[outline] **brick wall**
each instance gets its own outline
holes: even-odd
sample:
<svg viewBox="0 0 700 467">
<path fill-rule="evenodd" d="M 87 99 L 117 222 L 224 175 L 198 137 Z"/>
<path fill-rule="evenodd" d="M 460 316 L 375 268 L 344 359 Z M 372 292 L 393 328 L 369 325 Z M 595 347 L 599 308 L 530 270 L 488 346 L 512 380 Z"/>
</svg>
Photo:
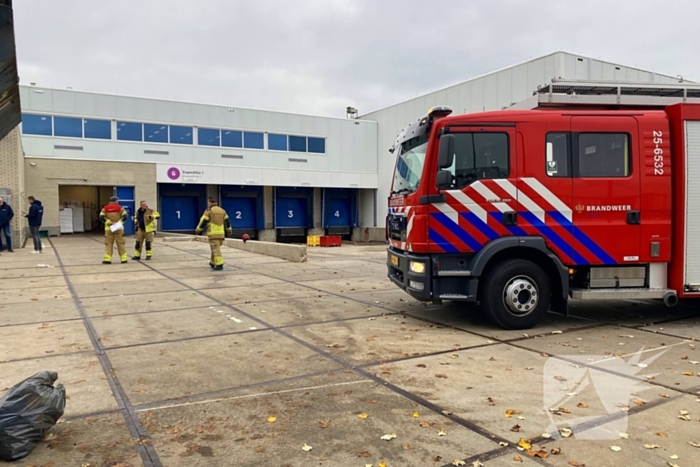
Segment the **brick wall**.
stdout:
<svg viewBox="0 0 700 467">
<path fill-rule="evenodd" d="M 19 248 L 23 244 L 25 237 L 26 220 L 22 217 L 22 210 L 27 211 L 28 207 L 26 202 L 24 176 L 24 167 L 23 160 L 24 154 L 22 148 L 19 128 L 15 128 L 0 141 L 0 188 L 11 190 L 12 199 L 10 204 L 15 213 L 15 217 L 12 223 L 13 235 L 13 246 Z"/>
<path fill-rule="evenodd" d="M 148 163 L 86 161 L 27 157 L 24 164 L 27 195 L 32 195 L 43 202 L 44 209 L 43 226 L 52 232 L 58 232 L 59 220 L 59 186 L 81 185 L 86 186 L 134 186 L 137 206 L 140 200 L 146 200 L 151 207 L 157 208 L 158 199 L 157 194 L 156 165 Z"/>
</svg>

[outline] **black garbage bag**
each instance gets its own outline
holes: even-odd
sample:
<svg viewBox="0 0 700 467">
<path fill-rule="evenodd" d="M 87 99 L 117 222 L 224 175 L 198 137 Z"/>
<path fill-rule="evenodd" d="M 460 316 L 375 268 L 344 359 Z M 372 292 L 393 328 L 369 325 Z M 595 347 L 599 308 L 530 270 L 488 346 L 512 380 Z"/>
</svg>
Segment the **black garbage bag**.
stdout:
<svg viewBox="0 0 700 467">
<path fill-rule="evenodd" d="M 0 459 L 6 461 L 18 460 L 29 455 L 50 428 L 54 426 L 64 412 L 65 406 L 65 387 L 61 384 L 53 386 L 59 375 L 55 372 L 42 371 L 12 387 L 0 401 Z"/>
</svg>

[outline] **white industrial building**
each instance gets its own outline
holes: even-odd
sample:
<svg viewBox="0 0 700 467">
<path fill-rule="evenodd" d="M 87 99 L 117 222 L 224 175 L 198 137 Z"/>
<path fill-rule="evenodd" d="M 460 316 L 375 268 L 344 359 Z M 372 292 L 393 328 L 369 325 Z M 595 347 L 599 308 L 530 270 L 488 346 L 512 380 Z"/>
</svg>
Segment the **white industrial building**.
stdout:
<svg viewBox="0 0 700 467">
<path fill-rule="evenodd" d="M 61 234 L 60 216 L 75 213 L 72 229 L 64 218 L 63 232 L 98 229 L 96 214 L 109 197 L 116 193 L 131 210 L 142 198 L 162 212 L 161 231 L 193 231 L 208 195 L 217 197 L 229 213 L 238 233 L 246 232 L 265 240 L 291 240 L 310 234 L 337 233 L 358 239 L 384 240 L 384 222 L 395 158 L 388 150 L 401 129 L 437 105 L 448 105 L 458 114 L 503 109 L 524 100 L 553 79 L 677 83 L 679 78 L 563 52 L 556 52 L 353 118 L 347 119 L 93 93 L 28 86 L 20 87 L 22 115 L 21 140 L 25 162 L 18 177 L 23 180 L 21 199 L 30 193 L 45 203 L 44 225 L 50 234 Z"/>
</svg>

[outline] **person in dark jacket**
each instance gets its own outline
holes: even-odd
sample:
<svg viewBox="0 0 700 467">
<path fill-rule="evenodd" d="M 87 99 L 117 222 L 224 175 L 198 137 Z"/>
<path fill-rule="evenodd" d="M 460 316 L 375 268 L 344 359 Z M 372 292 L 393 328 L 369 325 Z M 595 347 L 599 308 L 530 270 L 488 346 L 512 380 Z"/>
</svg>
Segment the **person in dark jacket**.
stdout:
<svg viewBox="0 0 700 467">
<path fill-rule="evenodd" d="M 11 231 L 11 221 L 14 217 L 14 213 L 10 205 L 4 202 L 4 198 L 0 197 L 0 232 L 4 232 L 8 252 L 13 252 L 12 246 Z M 0 251 L 3 250 L 2 240 L 0 235 Z"/>
<path fill-rule="evenodd" d="M 32 196 L 28 196 L 28 201 L 30 205 L 29 211 L 25 216 L 28 220 L 29 227 L 34 245 L 34 254 L 43 253 L 42 243 L 39 234 L 39 230 L 41 226 L 43 217 L 43 207 L 41 201 L 37 200 Z"/>
</svg>

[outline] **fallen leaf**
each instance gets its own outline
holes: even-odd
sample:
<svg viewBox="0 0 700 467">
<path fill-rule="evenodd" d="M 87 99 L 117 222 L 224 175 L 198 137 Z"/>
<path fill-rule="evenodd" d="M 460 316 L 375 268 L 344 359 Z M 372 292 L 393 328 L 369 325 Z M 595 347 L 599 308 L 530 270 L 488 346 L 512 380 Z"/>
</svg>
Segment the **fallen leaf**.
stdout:
<svg viewBox="0 0 700 467">
<path fill-rule="evenodd" d="M 688 444 L 694 447 L 700 448 L 700 442 L 697 442 L 689 441 Z"/>
<path fill-rule="evenodd" d="M 442 456 L 437 455 L 433 460 L 435 462 L 440 462 L 442 460 Z"/>
<path fill-rule="evenodd" d="M 386 434 L 384 435 L 379 439 L 388 441 L 396 438 L 396 434 L 392 433 L 393 434 Z"/>
<path fill-rule="evenodd" d="M 371 457 L 371 454 L 367 451 L 360 451 L 362 452 L 357 452 L 356 455 L 358 457 L 362 457 L 366 458 Z"/>
<path fill-rule="evenodd" d="M 270 423 L 273 423 L 277 421 L 277 419 L 278 418 L 270 416 L 272 417 L 268 417 L 267 421 Z"/>
<path fill-rule="evenodd" d="M 510 417 L 514 414 L 519 414 L 523 413 L 519 410 L 515 409 L 507 409 L 505 413 L 505 417 L 508 418 L 512 418 Z"/>
<path fill-rule="evenodd" d="M 509 444 L 509 443 L 501 441 L 500 443 L 499 441 L 499 446 L 503 447 L 507 447 Z"/>
<path fill-rule="evenodd" d="M 478 460 L 477 460 L 473 462 L 472 463 L 472 467 L 482 467 L 485 465 L 482 463 Z"/>
<path fill-rule="evenodd" d="M 568 428 L 562 428 L 560 431 L 561 435 L 566 438 L 570 437 L 572 434 L 572 430 Z"/>
<path fill-rule="evenodd" d="M 575 461 L 569 461 L 569 465 L 571 465 L 573 467 L 585 467 L 585 465 L 584 463 L 580 463 Z"/>
<path fill-rule="evenodd" d="M 412 416 L 414 417 L 412 418 L 419 418 L 420 416 L 418 412 L 416 411 L 414 411 Z"/>
<path fill-rule="evenodd" d="M 562 382 L 566 381 L 568 380 L 564 377 L 559 375 L 555 376 L 554 375 L 554 380 L 555 379 Z"/>
<path fill-rule="evenodd" d="M 519 432 L 521 427 L 520 425 L 516 424 L 510 430 L 510 431 L 515 432 Z"/>
<path fill-rule="evenodd" d="M 621 447 L 617 446 L 613 446 L 615 445 L 611 446 L 610 445 L 610 449 L 613 451 L 618 452 L 622 450 Z"/>
<path fill-rule="evenodd" d="M 452 412 L 451 412 L 447 410 L 443 410 L 442 413 L 445 415 L 452 415 Z"/>
<path fill-rule="evenodd" d="M 659 394 L 660 397 L 665 398 L 670 398 L 670 395 L 661 393 L 662 394 Z"/>
<path fill-rule="evenodd" d="M 659 445 L 653 444 L 643 444 L 644 448 L 649 449 L 656 449 L 660 447 Z"/>
<path fill-rule="evenodd" d="M 417 364 L 416 367 L 422 368 L 426 368 L 426 365 L 424 364 Z"/>
<path fill-rule="evenodd" d="M 543 433 L 541 436 L 542 438 L 549 439 L 551 438 L 551 435 L 548 433 Z"/>
<path fill-rule="evenodd" d="M 381 461 L 378 465 L 378 467 L 387 467 L 387 463 L 385 461 Z"/>
<path fill-rule="evenodd" d="M 514 456 L 513 459 L 514 461 L 519 462 L 523 462 L 523 459 L 519 456 Z"/>
<path fill-rule="evenodd" d="M 452 463 L 453 466 L 465 466 L 466 464 L 467 463 L 461 460 L 454 460 Z"/>
<path fill-rule="evenodd" d="M 678 418 L 684 421 L 691 421 L 691 420 L 690 416 L 686 415 L 679 415 L 679 417 Z"/>
<path fill-rule="evenodd" d="M 435 423 L 433 422 L 426 421 L 422 421 L 418 423 L 420 424 L 419 425 L 424 428 L 428 428 L 434 426 Z"/>
<path fill-rule="evenodd" d="M 358 418 L 363 419 L 363 420 L 368 418 L 370 416 L 366 413 L 361 413 L 357 415 Z"/>
<path fill-rule="evenodd" d="M 667 438 L 668 436 L 668 434 L 664 432 L 658 432 L 657 435 L 661 437 Z"/>
<path fill-rule="evenodd" d="M 532 447 L 531 443 L 522 438 L 521 437 L 517 445 L 526 450 L 530 450 Z"/>
<path fill-rule="evenodd" d="M 570 410 L 567 409 L 563 407 L 558 408 L 559 412 L 569 414 L 571 413 Z"/>
<path fill-rule="evenodd" d="M 643 406 L 647 403 L 639 399 L 632 399 L 632 401 L 635 405 L 639 406 Z"/>
<path fill-rule="evenodd" d="M 330 420 L 323 420 L 319 421 L 320 428 L 327 428 L 329 426 Z"/>
<path fill-rule="evenodd" d="M 550 453 L 554 455 L 557 455 L 561 453 L 561 448 L 557 447 L 550 449 Z"/>
<path fill-rule="evenodd" d="M 313 448 L 305 443 L 302 447 L 302 450 L 306 452 L 308 452 L 312 450 Z"/>
<path fill-rule="evenodd" d="M 403 444 L 402 447 L 403 450 L 408 450 L 410 449 L 410 445 L 406 444 Z"/>
<path fill-rule="evenodd" d="M 443 430 L 439 430 L 437 434 L 437 436 L 445 436 L 448 434 Z"/>
<path fill-rule="evenodd" d="M 691 371 L 687 371 L 680 373 L 685 376 L 693 376 L 694 373 Z"/>
<path fill-rule="evenodd" d="M 690 413 L 686 410 L 680 410 L 679 413 L 681 415 L 687 415 Z"/>
<path fill-rule="evenodd" d="M 619 433 L 619 437 L 623 439 L 629 439 L 630 435 L 627 433 Z"/>
<path fill-rule="evenodd" d="M 678 455 L 674 454 L 668 457 L 673 460 L 677 460 L 679 457 Z"/>
<path fill-rule="evenodd" d="M 536 450 L 528 450 L 527 452 L 531 457 L 546 458 L 548 457 L 548 453 L 544 450 L 534 451 Z"/>
<path fill-rule="evenodd" d="M 577 404 L 578 409 L 579 408 L 581 408 L 585 409 L 589 407 L 587 404 L 583 403 L 581 403 Z"/>
<path fill-rule="evenodd" d="M 443 379 L 445 379 L 449 377 L 445 374 L 435 374 L 435 377 Z"/>
<path fill-rule="evenodd" d="M 552 331 L 552 334 L 562 334 L 563 331 L 559 330 L 554 330 L 556 331 Z"/>
<path fill-rule="evenodd" d="M 679 465 L 672 462 L 668 461 L 668 466 L 671 467 L 680 467 Z"/>
</svg>

